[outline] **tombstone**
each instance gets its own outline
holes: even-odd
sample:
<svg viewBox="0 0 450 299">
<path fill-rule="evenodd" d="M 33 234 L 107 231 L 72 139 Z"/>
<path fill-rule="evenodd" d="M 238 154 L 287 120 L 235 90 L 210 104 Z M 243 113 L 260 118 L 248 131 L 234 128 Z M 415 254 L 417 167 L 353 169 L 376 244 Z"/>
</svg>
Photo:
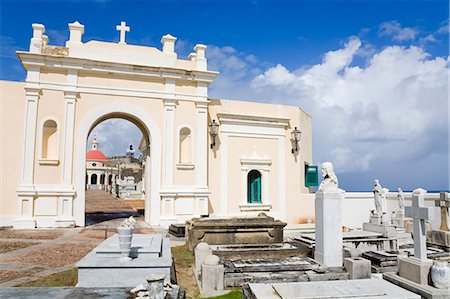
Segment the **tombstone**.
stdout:
<svg viewBox="0 0 450 299">
<path fill-rule="evenodd" d="M 448 193 L 444 192 L 440 192 L 440 198 L 435 201 L 435 206 L 440 208 L 441 216 L 440 228 L 437 230 L 431 230 L 427 235 L 427 243 L 438 247 L 450 253 L 450 233 L 448 225 L 448 210 L 450 207 L 450 200 L 448 197 Z"/>
<path fill-rule="evenodd" d="M 196 247 L 194 251 L 195 259 L 195 268 L 196 272 L 200 272 L 201 270 L 201 264 L 202 266 L 204 260 L 207 256 L 212 255 L 212 250 L 209 244 L 208 244 L 204 242 L 200 242 Z"/>
<path fill-rule="evenodd" d="M 333 165 L 329 162 L 322 163 L 322 174 L 324 179 L 318 189 L 315 200 L 315 217 L 316 221 L 315 228 L 315 241 L 316 243 L 314 255 L 315 260 L 327 267 L 341 267 L 343 263 L 343 250 L 342 227 L 342 202 L 345 197 L 345 191 L 338 188 L 338 181 L 333 169 Z"/>
<path fill-rule="evenodd" d="M 424 196 L 426 191 L 422 189 L 418 189 L 413 192 L 412 199 L 412 206 L 406 207 L 405 212 L 406 216 L 413 219 L 414 256 L 415 257 L 404 257 L 399 259 L 399 276 L 405 278 L 419 284 L 426 285 L 428 284 L 428 277 L 433 261 L 427 258 L 426 238 L 425 225 L 425 221 L 430 219 L 432 214 L 428 208 L 424 207 Z"/>
<path fill-rule="evenodd" d="M 224 291 L 224 266 L 218 262 L 220 262 L 220 257 L 213 255 L 208 255 L 204 260 L 201 266 L 201 283 L 202 293 L 208 293 L 218 291 Z"/>
</svg>

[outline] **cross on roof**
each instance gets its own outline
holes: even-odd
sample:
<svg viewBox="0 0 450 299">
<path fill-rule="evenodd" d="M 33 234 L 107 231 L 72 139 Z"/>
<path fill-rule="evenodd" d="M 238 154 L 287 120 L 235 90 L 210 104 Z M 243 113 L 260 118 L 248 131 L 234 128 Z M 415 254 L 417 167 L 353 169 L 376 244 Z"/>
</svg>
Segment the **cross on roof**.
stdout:
<svg viewBox="0 0 450 299">
<path fill-rule="evenodd" d="M 116 30 L 119 31 L 120 31 L 120 39 L 119 44 L 126 44 L 125 39 L 125 32 L 129 32 L 130 31 L 130 27 L 128 26 L 126 26 L 126 22 L 124 21 L 122 21 L 121 24 L 116 26 Z"/>
<path fill-rule="evenodd" d="M 426 237 L 425 226 L 425 221 L 431 218 L 431 214 L 428 208 L 424 207 L 424 193 L 420 192 L 412 194 L 412 206 L 405 208 L 405 216 L 413 218 L 413 227 L 414 249 L 414 257 L 419 259 L 423 261 L 427 259 L 426 246 L 426 242 L 425 235 Z"/>
<path fill-rule="evenodd" d="M 441 192 L 440 194 L 440 198 L 436 200 L 435 201 L 435 205 L 436 207 L 440 207 L 441 211 L 441 225 L 439 229 L 440 230 L 445 231 L 449 231 L 449 229 L 447 219 L 447 211 L 449 207 L 450 209 L 450 200 L 448 197 L 448 193 L 446 192 Z"/>
</svg>

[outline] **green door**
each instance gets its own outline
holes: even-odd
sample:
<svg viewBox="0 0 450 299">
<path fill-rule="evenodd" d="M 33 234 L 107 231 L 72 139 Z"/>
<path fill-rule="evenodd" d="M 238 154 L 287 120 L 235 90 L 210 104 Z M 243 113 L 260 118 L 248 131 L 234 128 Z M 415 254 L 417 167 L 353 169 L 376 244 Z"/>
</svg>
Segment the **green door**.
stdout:
<svg viewBox="0 0 450 299">
<path fill-rule="evenodd" d="M 248 203 L 254 204 L 259 203 L 261 203 L 261 176 L 260 172 L 256 170 L 253 170 L 249 172 L 248 177 Z"/>
</svg>

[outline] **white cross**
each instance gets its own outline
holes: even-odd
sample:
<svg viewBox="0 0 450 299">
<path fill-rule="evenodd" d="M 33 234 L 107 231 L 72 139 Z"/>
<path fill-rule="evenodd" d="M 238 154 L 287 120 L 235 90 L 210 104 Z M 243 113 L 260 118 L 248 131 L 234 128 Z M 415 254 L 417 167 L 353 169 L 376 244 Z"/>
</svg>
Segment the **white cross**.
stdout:
<svg viewBox="0 0 450 299">
<path fill-rule="evenodd" d="M 120 31 L 120 39 L 119 44 L 126 44 L 125 39 L 125 32 L 129 32 L 130 31 L 130 27 L 128 26 L 126 26 L 126 22 L 122 21 L 121 24 L 122 25 L 117 25 L 116 28 L 117 31 Z"/>
<path fill-rule="evenodd" d="M 414 257 L 419 259 L 423 261 L 427 259 L 426 244 L 425 219 L 426 220 L 430 219 L 431 215 L 430 211 L 427 207 L 423 207 L 424 203 L 424 193 L 413 193 L 412 198 L 412 206 L 405 208 L 405 216 L 413 218 L 413 227 L 414 249 Z"/>
</svg>

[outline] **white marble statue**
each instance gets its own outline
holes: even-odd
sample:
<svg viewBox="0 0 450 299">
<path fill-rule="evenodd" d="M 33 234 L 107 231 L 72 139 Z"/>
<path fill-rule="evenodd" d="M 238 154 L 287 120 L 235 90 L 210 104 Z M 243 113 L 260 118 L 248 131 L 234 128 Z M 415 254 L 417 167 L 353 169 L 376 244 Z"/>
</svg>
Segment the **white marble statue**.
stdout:
<svg viewBox="0 0 450 299">
<path fill-rule="evenodd" d="M 398 188 L 397 198 L 398 200 L 399 209 L 400 211 L 404 211 L 405 206 L 404 205 L 404 196 L 403 192 L 401 188 Z"/>
<path fill-rule="evenodd" d="M 376 210 L 376 214 L 381 215 L 382 215 L 383 209 L 382 210 L 383 194 L 384 190 L 380 184 L 378 179 L 375 179 L 375 183 L 373 191 L 374 195 L 374 201 Z"/>
<path fill-rule="evenodd" d="M 330 162 L 324 162 L 321 167 L 323 179 L 318 189 L 318 191 L 326 192 L 327 191 L 337 191 L 338 189 L 338 180 L 336 175 L 335 174 L 333 164 Z"/>
</svg>

